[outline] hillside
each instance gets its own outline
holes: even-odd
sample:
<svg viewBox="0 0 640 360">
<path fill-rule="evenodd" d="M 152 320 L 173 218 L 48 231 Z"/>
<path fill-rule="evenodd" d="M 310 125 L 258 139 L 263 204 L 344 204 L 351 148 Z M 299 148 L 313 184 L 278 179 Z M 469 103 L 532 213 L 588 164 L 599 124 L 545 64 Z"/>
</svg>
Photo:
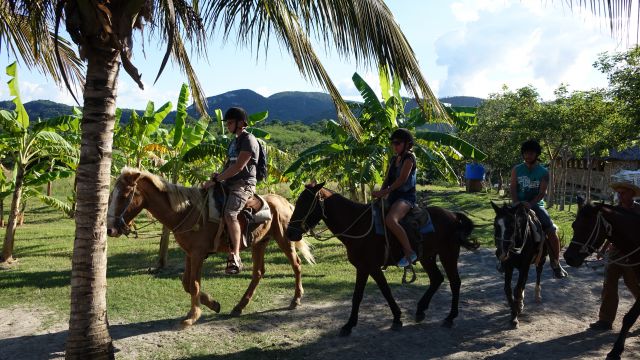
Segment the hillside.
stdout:
<svg viewBox="0 0 640 360">
<path fill-rule="evenodd" d="M 302 92 L 294 91 L 278 93 L 265 97 L 249 89 L 239 89 L 207 98 L 208 109 L 226 109 L 233 106 L 240 106 L 246 109 L 250 114 L 267 110 L 269 111 L 269 120 L 278 120 L 282 122 L 292 122 L 297 121 L 309 124 L 325 119 L 336 119 L 335 107 L 329 95 L 321 92 Z M 38 100 L 25 103 L 25 107 L 32 119 L 40 118 L 44 119 L 71 113 L 72 106 L 45 100 Z M 474 97 L 462 96 L 455 96 L 439 99 L 443 102 L 456 106 L 479 106 L 484 99 Z M 0 109 L 14 109 L 14 104 L 10 101 L 0 101 Z M 124 109 L 121 121 L 126 122 L 130 115 L 130 109 Z M 192 117 L 197 117 L 197 113 L 193 105 L 188 107 L 188 112 Z M 164 122 L 171 123 L 175 120 L 175 112 L 171 112 Z M 406 109 L 409 110 L 416 107 L 415 100 L 411 99 L 407 104 Z M 140 104 L 141 108 L 146 104 Z M 142 109 L 137 112 L 142 113 Z"/>
</svg>

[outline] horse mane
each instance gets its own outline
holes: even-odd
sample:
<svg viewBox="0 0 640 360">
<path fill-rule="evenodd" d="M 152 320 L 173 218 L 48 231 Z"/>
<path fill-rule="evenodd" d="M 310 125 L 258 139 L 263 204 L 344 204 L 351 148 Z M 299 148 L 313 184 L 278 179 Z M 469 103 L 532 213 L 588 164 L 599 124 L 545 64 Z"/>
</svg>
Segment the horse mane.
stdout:
<svg viewBox="0 0 640 360">
<path fill-rule="evenodd" d="M 187 187 L 172 183 L 159 176 L 146 171 L 135 168 L 124 167 L 116 183 L 120 181 L 123 176 L 138 174 L 140 175 L 138 180 L 143 179 L 147 180 L 160 191 L 166 193 L 168 196 L 171 207 L 175 212 L 182 212 L 192 205 L 201 211 L 204 204 L 205 199 L 200 188 L 196 187 Z"/>
</svg>

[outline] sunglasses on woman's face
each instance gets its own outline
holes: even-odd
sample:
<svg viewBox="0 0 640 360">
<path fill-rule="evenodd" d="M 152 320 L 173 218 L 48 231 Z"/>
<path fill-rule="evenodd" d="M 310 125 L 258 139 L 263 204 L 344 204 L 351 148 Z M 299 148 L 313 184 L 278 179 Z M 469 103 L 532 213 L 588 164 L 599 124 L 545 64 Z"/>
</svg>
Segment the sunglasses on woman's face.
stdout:
<svg viewBox="0 0 640 360">
<path fill-rule="evenodd" d="M 398 140 L 395 140 L 390 143 L 394 146 L 397 146 L 402 144 L 402 142 Z"/>
</svg>

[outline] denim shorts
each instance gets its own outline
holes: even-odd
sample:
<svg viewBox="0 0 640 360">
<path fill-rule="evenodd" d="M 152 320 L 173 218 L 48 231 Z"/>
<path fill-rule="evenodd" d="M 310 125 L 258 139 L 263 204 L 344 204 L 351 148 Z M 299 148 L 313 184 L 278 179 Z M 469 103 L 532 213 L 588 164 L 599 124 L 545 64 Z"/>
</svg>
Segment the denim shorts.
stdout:
<svg viewBox="0 0 640 360">
<path fill-rule="evenodd" d="M 408 203 L 411 207 L 415 207 L 417 201 L 417 197 L 415 192 L 405 193 L 394 192 L 390 193 L 387 199 L 388 205 L 391 206 L 398 200 L 402 200 Z"/>
<path fill-rule="evenodd" d="M 532 205 L 531 208 L 533 210 L 540 221 L 544 232 L 547 233 L 552 230 L 556 230 L 557 228 L 551 219 L 549 214 L 545 208 L 541 206 L 537 205 Z"/>
</svg>

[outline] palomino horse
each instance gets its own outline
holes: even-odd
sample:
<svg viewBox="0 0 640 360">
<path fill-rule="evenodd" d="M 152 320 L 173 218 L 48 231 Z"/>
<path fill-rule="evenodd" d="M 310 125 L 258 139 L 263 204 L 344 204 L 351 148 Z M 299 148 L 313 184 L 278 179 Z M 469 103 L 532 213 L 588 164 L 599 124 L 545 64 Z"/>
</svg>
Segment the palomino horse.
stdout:
<svg viewBox="0 0 640 360">
<path fill-rule="evenodd" d="M 393 316 L 392 330 L 402 328 L 401 312 L 392 294 L 381 267 L 388 264 L 394 264 L 403 256 L 399 243 L 394 239 L 389 240 L 388 258 L 385 238 L 375 234 L 372 218 L 372 206 L 354 202 L 323 188 L 324 183 L 318 185 L 314 183 L 306 186 L 297 201 L 286 236 L 293 241 L 301 241 L 303 233 L 315 227 L 320 220 L 324 221 L 330 231 L 346 246 L 348 259 L 357 271 L 355 288 L 353 294 L 351 314 L 347 323 L 341 328 L 340 336 L 350 335 L 353 327 L 357 324 L 359 307 L 368 277 L 373 278 L 390 306 Z M 454 213 L 438 207 L 428 207 L 436 231 L 423 236 L 419 253 L 419 259 L 428 274 L 430 281 L 429 287 L 418 303 L 416 314 L 416 321 L 422 321 L 431 299 L 445 278 L 436 265 L 436 256 L 439 256 L 450 283 L 452 294 L 451 309 L 442 326 L 451 327 L 458 314 L 459 291 L 461 285 L 457 263 L 461 245 L 469 249 L 475 249 L 478 245 L 469 241 L 468 237 L 472 231 L 474 226 L 470 219 L 461 213 Z"/>
<path fill-rule="evenodd" d="M 218 224 L 207 220 L 203 209 L 206 192 L 202 189 L 185 187 L 169 183 L 153 174 L 135 169 L 125 168 L 117 180 L 111 195 L 108 224 L 108 233 L 111 237 L 129 233 L 129 224 L 143 209 L 147 209 L 155 218 L 173 232 L 177 242 L 186 254 L 185 259 L 185 266 L 182 282 L 184 290 L 191 295 L 191 309 L 183 322 L 184 325 L 193 325 L 201 315 L 200 304 L 203 304 L 216 312 L 220 312 L 220 304 L 207 294 L 201 290 L 201 271 L 203 263 L 210 253 L 229 251 L 226 243 L 214 250 L 214 241 L 218 228 Z M 295 295 L 290 305 L 292 309 L 300 305 L 303 289 L 301 281 L 301 262 L 296 253 L 296 247 L 310 264 L 315 262 L 307 243 L 298 244 L 290 242 L 285 236 L 286 227 L 292 214 L 292 205 L 281 196 L 271 194 L 264 196 L 271 210 L 272 219 L 257 227 L 253 232 L 253 242 L 251 246 L 253 267 L 252 281 L 245 293 L 233 310 L 231 315 L 239 315 L 251 299 L 260 280 L 265 274 L 264 259 L 265 250 L 269 239 L 273 237 L 292 265 L 295 276 Z"/>
<path fill-rule="evenodd" d="M 632 267 L 640 279 L 640 237 L 638 237 L 638 225 L 640 221 L 640 216 L 622 208 L 604 204 L 594 204 L 579 202 L 579 210 L 575 220 L 572 225 L 574 234 L 571 242 L 564 254 L 567 264 L 576 267 L 582 265 L 586 257 L 600 250 L 606 238 L 625 255 L 613 260 L 619 265 Z M 607 359 L 620 359 L 628 333 L 640 314 L 640 299 L 636 299 L 635 303 L 624 317 L 621 330 L 612 350 L 607 354 Z"/>
<path fill-rule="evenodd" d="M 496 214 L 494 221 L 494 237 L 497 250 L 496 254 L 501 262 L 505 275 L 504 289 L 511 312 L 511 323 L 514 328 L 518 327 L 519 322 L 518 317 L 524 309 L 524 292 L 531 264 L 537 261 L 536 270 L 535 301 L 541 303 L 541 287 L 540 283 L 543 267 L 547 254 L 547 248 L 544 235 L 539 222 L 534 221 L 532 217 L 522 203 L 512 206 L 506 206 L 498 207 L 495 203 L 490 202 Z M 512 278 L 514 269 L 518 270 L 518 278 L 515 288 L 512 289 Z"/>
</svg>

